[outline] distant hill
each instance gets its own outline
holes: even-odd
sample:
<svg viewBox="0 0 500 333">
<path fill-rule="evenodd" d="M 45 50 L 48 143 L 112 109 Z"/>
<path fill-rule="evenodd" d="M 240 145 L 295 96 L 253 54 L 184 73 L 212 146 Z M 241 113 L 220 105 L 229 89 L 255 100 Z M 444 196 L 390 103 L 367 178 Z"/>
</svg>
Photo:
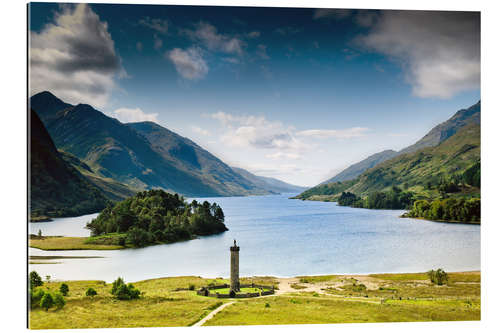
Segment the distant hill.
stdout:
<svg viewBox="0 0 500 333">
<path fill-rule="evenodd" d="M 450 179 L 456 176 L 462 176 L 468 169 L 475 168 L 480 164 L 480 124 L 470 123 L 434 147 L 423 148 L 411 153 L 403 154 L 386 161 L 366 171 L 355 179 L 338 183 L 332 183 L 320 185 L 301 193 L 296 198 L 318 200 L 333 200 L 342 192 L 350 192 L 360 196 L 365 196 L 372 192 L 389 190 L 393 185 L 415 193 L 422 198 L 429 198 L 438 197 L 437 185 L 444 179 Z M 478 193 L 479 188 L 468 188 L 469 194 Z"/>
<path fill-rule="evenodd" d="M 221 195 L 238 195 L 261 194 L 269 194 L 269 191 L 253 183 L 236 172 L 232 168 L 210 153 L 189 139 L 181 136 L 153 122 L 139 122 L 135 123 L 128 123 L 127 125 L 148 140 L 151 145 L 152 150 L 177 169 L 191 176 L 199 182 L 205 185 L 210 190 L 205 190 L 205 194 L 214 196 Z"/>
<path fill-rule="evenodd" d="M 81 163 L 75 161 L 74 165 L 95 184 L 108 194 L 123 198 L 128 195 L 125 188 L 118 185 L 122 184 L 135 191 L 144 189 L 159 188 L 189 196 L 223 196 L 268 194 L 272 192 L 245 178 L 223 162 L 193 142 L 155 123 L 147 122 L 124 124 L 108 116 L 86 104 L 71 105 L 62 101 L 49 92 L 42 92 L 31 97 L 30 101 L 31 107 L 41 110 L 39 114 L 57 148 L 77 158 Z"/>
<path fill-rule="evenodd" d="M 64 216 L 70 216 L 94 213 L 103 209 L 109 201 L 96 186 L 91 183 L 74 168 L 62 158 L 51 138 L 37 114 L 31 109 L 30 114 L 30 152 L 29 157 L 30 173 L 30 217 L 45 216 L 53 217 Z"/>
<path fill-rule="evenodd" d="M 257 176 L 242 168 L 232 167 L 233 170 L 259 187 L 267 190 L 274 193 L 290 193 L 304 191 L 308 187 L 304 187 L 290 184 L 277 179 L 271 177 Z"/>
<path fill-rule="evenodd" d="M 321 183 L 324 184 L 332 182 L 340 182 L 353 179 L 360 175 L 365 171 L 371 168 L 380 163 L 390 159 L 398 155 L 398 152 L 391 150 L 384 150 L 384 151 L 374 154 L 361 161 L 350 166 L 335 176 Z"/>
<path fill-rule="evenodd" d="M 331 178 L 320 184 L 326 184 L 332 182 L 351 180 L 357 177 L 367 170 L 377 165 L 398 155 L 414 152 L 422 148 L 429 147 L 434 147 L 456 133 L 462 128 L 470 124 L 480 124 L 480 113 L 481 107 L 480 101 L 469 108 L 459 110 L 451 118 L 436 126 L 421 139 L 414 144 L 397 152 L 393 150 L 387 150 L 374 154 L 363 160 L 350 166 Z"/>
</svg>

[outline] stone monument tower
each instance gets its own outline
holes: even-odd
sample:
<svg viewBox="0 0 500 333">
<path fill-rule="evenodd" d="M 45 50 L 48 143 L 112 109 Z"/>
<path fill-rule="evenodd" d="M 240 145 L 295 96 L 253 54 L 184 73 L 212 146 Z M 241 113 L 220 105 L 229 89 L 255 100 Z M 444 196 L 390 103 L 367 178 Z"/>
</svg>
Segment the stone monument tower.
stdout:
<svg viewBox="0 0 500 333">
<path fill-rule="evenodd" d="M 231 256 L 230 263 L 230 290 L 235 292 L 239 292 L 240 290 L 239 273 L 239 252 L 240 248 L 236 244 L 236 240 L 234 240 L 234 246 L 230 247 Z"/>
</svg>

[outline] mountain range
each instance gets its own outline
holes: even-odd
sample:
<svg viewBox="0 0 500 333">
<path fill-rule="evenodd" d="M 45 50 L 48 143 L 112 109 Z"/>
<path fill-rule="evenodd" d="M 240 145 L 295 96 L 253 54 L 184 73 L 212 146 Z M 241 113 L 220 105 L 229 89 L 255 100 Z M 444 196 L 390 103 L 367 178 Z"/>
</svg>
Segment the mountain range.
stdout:
<svg viewBox="0 0 500 333">
<path fill-rule="evenodd" d="M 411 153 L 426 147 L 434 147 L 442 142 L 456 133 L 462 128 L 470 124 L 480 124 L 480 112 L 481 106 L 479 100 L 477 103 L 466 109 L 462 109 L 458 111 L 449 119 L 433 128 L 422 138 L 414 144 L 407 147 L 399 151 L 387 150 L 374 154 L 361 161 L 350 166 L 331 178 L 322 182 L 321 184 L 327 184 L 327 183 L 350 180 L 354 179 L 367 170 L 383 162 L 402 154 Z"/>
<path fill-rule="evenodd" d="M 324 200 L 335 200 L 338 195 L 343 192 L 350 192 L 360 196 L 366 196 L 372 192 L 389 190 L 394 185 L 417 194 L 417 198 L 428 198 L 439 197 L 438 185 L 453 178 L 462 177 L 467 170 L 480 170 L 480 102 L 468 108 L 459 111 L 448 120 L 435 127 L 419 141 L 399 152 L 394 156 L 376 164 L 370 168 L 363 171 L 357 177 L 337 182 L 324 183 L 307 190 L 296 197 L 301 199 Z M 472 195 L 480 190 L 473 186 L 461 189 L 465 192 L 459 195 Z M 366 163 L 365 160 L 357 164 Z"/>
<path fill-rule="evenodd" d="M 86 104 L 71 105 L 61 100 L 49 92 L 42 92 L 30 97 L 30 106 L 39 116 L 60 154 L 94 185 L 98 187 L 109 199 L 118 200 L 127 197 L 139 190 L 155 188 L 159 188 L 193 197 L 276 194 L 278 188 L 285 193 L 304 189 L 276 180 L 272 182 L 256 181 L 260 177 L 253 175 L 255 182 L 251 177 L 244 176 L 189 139 L 181 136 L 153 122 L 123 123 L 110 117 Z"/>
</svg>

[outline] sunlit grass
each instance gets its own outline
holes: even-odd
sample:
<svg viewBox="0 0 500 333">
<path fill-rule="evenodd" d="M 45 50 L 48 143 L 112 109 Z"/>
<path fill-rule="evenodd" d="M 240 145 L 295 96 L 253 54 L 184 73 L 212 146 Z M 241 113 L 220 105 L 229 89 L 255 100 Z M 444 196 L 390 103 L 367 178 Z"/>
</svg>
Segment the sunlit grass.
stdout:
<svg viewBox="0 0 500 333">
<path fill-rule="evenodd" d="M 87 237 L 67 237 L 50 236 L 46 237 L 42 237 L 41 239 L 29 239 L 29 246 L 35 248 L 46 250 L 113 250 L 125 248 L 123 246 L 115 245 L 94 244 L 90 244 L 86 243 Z"/>
</svg>

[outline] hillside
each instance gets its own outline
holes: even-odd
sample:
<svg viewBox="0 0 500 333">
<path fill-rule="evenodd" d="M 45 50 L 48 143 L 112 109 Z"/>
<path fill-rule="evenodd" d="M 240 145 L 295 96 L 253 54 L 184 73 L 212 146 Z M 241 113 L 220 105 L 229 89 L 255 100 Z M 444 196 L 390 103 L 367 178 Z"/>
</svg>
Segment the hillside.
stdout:
<svg viewBox="0 0 500 333">
<path fill-rule="evenodd" d="M 401 150 L 398 154 L 402 154 L 414 152 L 422 148 L 436 146 L 455 134 L 462 128 L 471 124 L 480 124 L 481 108 L 481 104 L 480 101 L 466 109 L 462 109 L 458 111 L 448 120 L 436 126 L 421 139 L 414 144 Z"/>
<path fill-rule="evenodd" d="M 462 128 L 470 124 L 480 124 L 480 114 L 481 106 L 480 101 L 466 109 L 462 109 L 458 111 L 449 119 L 433 128 L 421 139 L 414 144 L 403 149 L 397 152 L 393 150 L 387 150 L 374 154 L 363 160 L 350 166 L 333 177 L 321 183 L 323 184 L 354 179 L 367 170 L 377 165 L 398 155 L 414 152 L 420 149 L 428 147 L 434 147 L 442 142 L 456 133 Z"/>
<path fill-rule="evenodd" d="M 243 177 L 217 158 L 190 140 L 180 136 L 152 122 L 124 124 L 85 104 L 71 105 L 60 100 L 49 92 L 43 92 L 30 97 L 31 107 L 40 109 L 40 118 L 45 125 L 57 148 L 72 155 L 84 164 L 75 163 L 76 167 L 95 184 L 116 200 L 130 195 L 127 191 L 159 188 L 189 196 L 221 196 L 267 194 L 272 193 Z M 120 188 L 120 183 L 127 186 Z"/>
<path fill-rule="evenodd" d="M 340 183 L 332 183 L 320 185 L 302 193 L 296 197 L 300 199 L 321 200 L 334 200 L 343 192 L 350 192 L 365 198 L 370 192 L 390 190 L 392 186 L 397 186 L 407 191 L 416 193 L 416 199 L 425 198 L 433 199 L 440 196 L 438 186 L 444 181 L 448 181 L 456 177 L 461 177 L 468 169 L 476 167 L 480 162 L 480 126 L 472 122 L 435 147 L 424 148 L 412 153 L 403 154 L 382 163 L 373 168 L 366 171 L 356 179 Z M 475 196 L 479 194 L 479 188 L 469 186 L 461 189 L 461 195 Z"/>
<path fill-rule="evenodd" d="M 53 217 L 64 216 L 73 216 L 97 212 L 104 208 L 109 201 L 105 197 L 102 193 L 73 167 L 63 159 L 57 150 L 50 136 L 36 112 L 30 110 L 30 152 L 29 156 L 30 176 L 29 192 L 30 196 L 30 217 L 45 216 Z"/>
<path fill-rule="evenodd" d="M 361 161 L 350 166 L 333 177 L 321 183 L 321 184 L 325 184 L 333 182 L 344 181 L 354 179 L 365 171 L 371 168 L 380 163 L 390 159 L 398 155 L 398 152 L 391 150 L 384 150 L 384 151 L 374 154 Z"/>
<path fill-rule="evenodd" d="M 181 136 L 153 122 L 138 122 L 125 124 L 148 140 L 153 150 L 166 161 L 179 170 L 195 177 L 202 183 L 214 190 L 211 195 L 237 195 L 260 194 L 269 194 L 269 191 L 259 187 L 250 181 L 244 178 L 230 167 L 219 159 L 189 139 Z"/>
<path fill-rule="evenodd" d="M 88 165 L 77 158 L 73 155 L 69 153 L 63 151 L 59 151 L 59 152 L 63 159 L 74 167 L 88 180 L 98 188 L 99 188 L 104 195 L 109 199 L 115 201 L 119 201 L 135 195 L 136 191 L 133 190 L 129 187 L 110 178 L 105 178 L 97 175 Z"/>
</svg>

